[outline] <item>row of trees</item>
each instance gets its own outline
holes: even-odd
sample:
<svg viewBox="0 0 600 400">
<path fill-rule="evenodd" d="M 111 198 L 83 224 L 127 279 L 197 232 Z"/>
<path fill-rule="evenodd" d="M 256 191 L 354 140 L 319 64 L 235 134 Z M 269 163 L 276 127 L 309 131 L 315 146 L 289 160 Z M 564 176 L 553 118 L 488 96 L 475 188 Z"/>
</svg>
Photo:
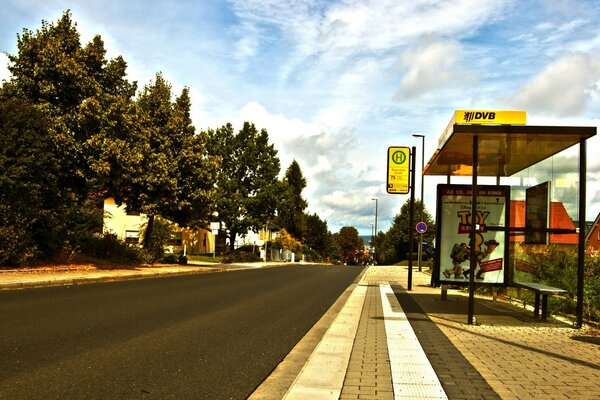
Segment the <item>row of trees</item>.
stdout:
<svg viewBox="0 0 600 400">
<path fill-rule="evenodd" d="M 293 161 L 280 181 L 280 161 L 265 129 L 259 130 L 247 121 L 237 133 L 229 123 L 215 130 L 196 131 L 190 117 L 191 102 L 188 87 L 175 97 L 171 86 L 160 73 L 138 92 L 137 83 L 127 81 L 127 64 L 121 56 L 107 60 L 104 44 L 99 35 L 83 46 L 69 11 L 55 23 L 44 22 L 36 32 L 25 29 L 17 38 L 17 54 L 9 56 L 11 77 L 0 86 L 0 257 L 0 264 L 17 264 L 34 258 L 49 258 L 59 254 L 75 252 L 86 237 L 101 231 L 103 198 L 113 197 L 118 204 L 126 204 L 128 212 L 146 213 L 148 217 L 143 244 L 151 249 L 156 216 L 186 227 L 204 227 L 216 213 L 227 228 L 232 249 L 238 235 L 262 228 L 269 221 L 285 229 L 318 257 L 330 257 L 339 253 L 325 222 L 315 214 L 306 214 L 307 201 L 301 195 L 307 183 L 297 162 Z"/>
<path fill-rule="evenodd" d="M 409 226 L 410 216 L 410 200 L 407 200 L 402 206 L 399 213 L 395 217 L 391 226 L 387 232 L 379 232 L 374 239 L 373 243 L 376 249 L 376 260 L 379 264 L 392 265 L 400 261 L 408 259 L 410 231 L 416 228 Z M 423 248 L 424 254 L 433 249 L 433 244 L 435 236 L 435 225 L 434 220 L 422 201 L 416 200 L 414 204 L 414 216 L 420 216 L 423 211 L 423 221 L 427 224 L 428 228 L 427 232 L 423 236 Z M 414 257 L 416 258 L 418 254 L 418 243 L 421 237 L 415 231 L 413 247 Z"/>
</svg>

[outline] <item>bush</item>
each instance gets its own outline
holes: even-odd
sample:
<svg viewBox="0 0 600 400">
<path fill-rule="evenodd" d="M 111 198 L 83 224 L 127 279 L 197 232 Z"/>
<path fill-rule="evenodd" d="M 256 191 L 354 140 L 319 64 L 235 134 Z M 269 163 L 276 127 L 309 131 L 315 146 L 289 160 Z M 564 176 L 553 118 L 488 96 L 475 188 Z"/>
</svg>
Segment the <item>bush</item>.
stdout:
<svg viewBox="0 0 600 400">
<path fill-rule="evenodd" d="M 90 236 L 85 238 L 80 241 L 80 246 L 79 250 L 85 255 L 100 259 L 125 262 L 147 262 L 147 257 L 143 251 L 136 246 L 126 244 L 125 242 L 117 238 L 117 236 L 113 234 L 108 233 L 101 236 Z"/>
<path fill-rule="evenodd" d="M 252 252 L 242 251 L 236 251 L 229 254 L 222 259 L 220 263 L 228 263 L 249 262 L 257 262 L 261 261 L 261 260 L 258 254 Z"/>
<path fill-rule="evenodd" d="M 162 263 L 169 264 L 177 264 L 179 260 L 178 256 L 172 253 L 170 254 L 165 255 L 161 261 Z"/>
</svg>

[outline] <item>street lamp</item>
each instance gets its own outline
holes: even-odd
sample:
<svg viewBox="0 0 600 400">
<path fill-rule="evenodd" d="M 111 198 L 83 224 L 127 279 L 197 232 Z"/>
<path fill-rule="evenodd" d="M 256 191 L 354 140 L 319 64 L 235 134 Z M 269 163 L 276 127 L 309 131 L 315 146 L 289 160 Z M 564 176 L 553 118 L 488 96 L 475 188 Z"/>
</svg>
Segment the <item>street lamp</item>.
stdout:
<svg viewBox="0 0 600 400">
<path fill-rule="evenodd" d="M 421 180 L 421 194 L 420 198 L 422 203 L 420 213 L 420 221 L 418 222 L 423 222 L 424 198 L 424 177 L 423 173 L 424 165 L 425 136 L 424 134 L 414 134 L 411 136 L 418 138 L 420 137 L 422 140 L 422 157 Z M 424 234 L 420 233 L 420 237 L 418 251 L 418 269 L 420 273 L 422 270 L 421 262 L 422 258 L 422 251 L 423 235 Z M 413 227 L 410 228 L 413 229 Z"/>
<path fill-rule="evenodd" d="M 375 223 L 374 228 L 375 238 L 377 235 L 377 219 L 378 199 L 376 198 L 372 198 L 371 200 L 375 201 Z M 375 263 L 375 258 L 376 260 L 375 254 L 376 256 L 376 250 L 375 243 L 373 243 L 373 253 L 374 265 Z"/>
</svg>

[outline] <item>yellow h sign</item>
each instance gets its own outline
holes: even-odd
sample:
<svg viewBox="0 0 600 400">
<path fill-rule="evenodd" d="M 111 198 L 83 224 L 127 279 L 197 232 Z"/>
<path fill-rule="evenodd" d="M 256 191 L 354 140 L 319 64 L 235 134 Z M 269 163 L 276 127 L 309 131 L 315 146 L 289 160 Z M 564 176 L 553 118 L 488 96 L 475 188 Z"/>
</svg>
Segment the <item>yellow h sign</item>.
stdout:
<svg viewBox="0 0 600 400">
<path fill-rule="evenodd" d="M 387 193 L 394 194 L 407 194 L 410 190 L 409 184 L 410 168 L 410 149 L 407 147 L 388 147 L 388 159 L 387 166 L 388 164 L 387 179 Z"/>
</svg>

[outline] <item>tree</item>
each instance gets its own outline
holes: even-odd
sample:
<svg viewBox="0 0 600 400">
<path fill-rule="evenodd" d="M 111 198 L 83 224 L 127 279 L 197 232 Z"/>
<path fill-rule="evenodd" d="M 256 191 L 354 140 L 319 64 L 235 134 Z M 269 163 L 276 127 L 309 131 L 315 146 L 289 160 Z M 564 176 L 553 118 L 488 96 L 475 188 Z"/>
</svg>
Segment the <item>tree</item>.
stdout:
<svg viewBox="0 0 600 400">
<path fill-rule="evenodd" d="M 350 265 L 355 264 L 358 254 L 362 253 L 362 249 L 364 244 L 361 238 L 359 237 L 358 232 L 355 227 L 344 227 L 340 229 L 339 233 L 332 235 L 339 249 L 341 259 L 346 263 Z"/>
<path fill-rule="evenodd" d="M 302 239 L 304 228 L 304 211 L 308 204 L 306 200 L 302 197 L 302 190 L 306 187 L 307 182 L 303 175 L 300 167 L 295 159 L 287 169 L 283 180 L 284 192 L 280 205 L 278 209 L 278 215 L 277 220 L 279 225 L 285 228 L 290 234 L 299 239 Z"/>
<path fill-rule="evenodd" d="M 327 257 L 327 253 L 331 245 L 331 236 L 328 230 L 327 222 L 322 220 L 317 214 L 304 214 L 304 231 L 302 239 L 303 243 L 315 251 L 322 257 Z"/>
<path fill-rule="evenodd" d="M 390 248 L 394 248 L 395 252 L 393 259 L 386 260 L 387 264 L 392 261 L 395 262 L 406 259 L 409 251 L 409 241 L 410 229 L 415 229 L 415 226 L 409 226 L 410 218 L 410 200 L 407 200 L 402 206 L 399 214 L 396 215 L 392 225 L 386 234 L 385 240 L 384 238 L 381 243 L 377 243 L 377 248 L 381 251 L 387 248 L 387 257 L 392 258 L 389 252 Z M 428 230 L 423 236 L 424 241 L 431 245 L 435 236 L 435 224 L 432 217 L 424 207 L 423 212 L 423 218 L 428 226 Z M 420 215 L 421 209 L 424 206 L 422 201 L 416 200 L 414 208 L 415 216 Z M 415 237 L 413 252 L 418 251 L 418 242 L 419 238 L 415 231 Z M 377 260 L 382 262 L 385 260 Z"/>
<path fill-rule="evenodd" d="M 279 248 L 293 252 L 296 252 L 300 250 L 303 245 L 291 235 L 287 232 L 284 227 L 279 233 L 275 239 L 273 240 L 273 244 L 275 248 Z"/>
<path fill-rule="evenodd" d="M 218 159 L 207 155 L 207 135 L 204 131 L 197 135 L 191 121 L 189 90 L 184 88 L 180 96 L 172 101 L 171 85 L 158 72 L 154 82 L 146 86 L 137 101 L 139 125 L 142 133 L 138 144 L 143 158 L 143 167 L 135 176 L 126 199 L 127 209 L 145 213 L 149 216 L 143 242 L 146 249 L 152 248 L 152 233 L 155 216 L 159 215 L 182 226 L 197 226 L 205 224 L 213 210 L 212 204 Z"/>
<path fill-rule="evenodd" d="M 222 158 L 222 164 L 218 174 L 216 202 L 219 218 L 229 231 L 230 251 L 233 251 L 236 237 L 240 234 L 246 234 L 249 230 L 258 231 L 268 220 L 273 218 L 281 196 L 282 188 L 277 178 L 280 170 L 280 162 L 278 158 L 276 148 L 268 143 L 269 138 L 266 129 L 258 131 L 253 123 L 246 122 L 236 135 L 231 124 L 227 124 L 214 131 L 208 131 L 209 154 Z"/>
<path fill-rule="evenodd" d="M 56 245 L 56 238 L 59 224 L 57 208 L 61 202 L 57 179 L 58 167 L 52 148 L 52 142 L 47 134 L 48 124 L 47 118 L 25 99 L 0 98 L 0 264 L 18 264 L 34 256 L 39 252 L 48 252 Z"/>
<path fill-rule="evenodd" d="M 48 133 L 52 139 L 60 169 L 58 176 L 60 187 L 70 195 L 61 197 L 67 201 L 82 203 L 91 196 L 112 195 L 118 197 L 120 191 L 115 189 L 128 185 L 123 180 L 130 165 L 138 160 L 137 154 L 133 154 L 135 138 L 129 136 L 135 123 L 132 100 L 136 90 L 136 84 L 126 81 L 126 63 L 120 56 L 107 62 L 104 44 L 100 36 L 96 36 L 86 46 L 82 46 L 76 26 L 67 10 L 54 25 L 42 20 L 42 28 L 35 32 L 25 29 L 18 37 L 18 55 L 9 55 L 11 78 L 4 90 L 12 96 L 29 99 L 36 108 L 48 116 L 50 121 Z"/>
<path fill-rule="evenodd" d="M 3 99 L 18 99 L 26 102 L 31 113 L 44 120 L 44 126 L 29 131 L 32 148 L 39 143 L 46 143 L 46 153 L 42 158 L 54 162 L 47 170 L 52 171 L 54 183 L 45 188 L 46 197 L 55 200 L 46 203 L 48 219 L 43 223 L 41 219 L 27 228 L 37 244 L 36 248 L 40 256 L 49 256 L 73 247 L 81 232 L 81 215 L 90 215 L 90 204 L 94 205 L 98 197 L 114 195 L 117 199 L 128 183 L 128 170 L 140 159 L 135 153 L 135 138 L 130 137 L 134 119 L 132 98 L 136 90 L 136 83 L 130 84 L 125 77 L 126 64 L 120 56 L 107 62 L 103 41 L 97 36 L 85 46 L 81 45 L 79 35 L 70 13 L 66 12 L 55 24 L 42 21 L 42 27 L 35 32 L 25 29 L 17 38 L 17 55 L 9 55 L 11 77 L 1 88 Z"/>
</svg>

